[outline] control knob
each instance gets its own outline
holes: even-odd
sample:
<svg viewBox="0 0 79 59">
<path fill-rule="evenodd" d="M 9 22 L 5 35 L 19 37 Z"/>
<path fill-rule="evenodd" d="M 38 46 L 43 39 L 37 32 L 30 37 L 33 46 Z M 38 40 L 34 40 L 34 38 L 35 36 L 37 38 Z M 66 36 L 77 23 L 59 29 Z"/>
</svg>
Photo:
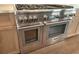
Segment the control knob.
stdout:
<svg viewBox="0 0 79 59">
<path fill-rule="evenodd" d="M 31 23 L 33 19 L 33 17 L 31 16 L 29 16 L 28 22 Z"/>
<path fill-rule="evenodd" d="M 34 15 L 33 18 L 32 22 L 33 20 L 33 22 L 37 22 L 38 20 L 36 15 Z"/>
<path fill-rule="evenodd" d="M 27 23 L 28 21 L 28 19 L 26 15 L 24 18 L 24 23 Z"/>
<path fill-rule="evenodd" d="M 48 16 L 46 15 L 42 16 L 44 17 L 44 21 L 47 21 L 48 20 Z"/>
<path fill-rule="evenodd" d="M 19 23 L 23 23 L 23 15 L 22 15 L 18 17 L 18 21 Z"/>
</svg>

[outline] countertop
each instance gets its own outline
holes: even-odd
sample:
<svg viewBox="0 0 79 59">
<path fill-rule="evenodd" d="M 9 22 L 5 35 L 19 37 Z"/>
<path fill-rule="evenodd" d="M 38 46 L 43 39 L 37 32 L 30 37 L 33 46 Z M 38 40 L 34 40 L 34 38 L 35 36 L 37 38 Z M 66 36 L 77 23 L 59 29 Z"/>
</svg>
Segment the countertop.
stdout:
<svg viewBox="0 0 79 59">
<path fill-rule="evenodd" d="M 0 13 L 10 13 L 15 11 L 14 4 L 0 4 Z"/>
</svg>

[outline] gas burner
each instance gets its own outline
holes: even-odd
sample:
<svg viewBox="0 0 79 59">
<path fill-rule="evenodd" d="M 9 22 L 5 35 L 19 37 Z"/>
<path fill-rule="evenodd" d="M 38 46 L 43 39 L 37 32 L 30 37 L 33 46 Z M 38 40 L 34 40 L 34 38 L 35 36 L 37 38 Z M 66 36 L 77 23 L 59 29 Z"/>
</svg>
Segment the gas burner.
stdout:
<svg viewBox="0 0 79 59">
<path fill-rule="evenodd" d="M 41 7 L 39 5 L 35 5 L 29 4 L 31 5 L 23 4 L 17 4 L 16 6 L 17 10 L 30 10 L 31 8 L 31 10 L 35 9 L 39 9 Z"/>
</svg>

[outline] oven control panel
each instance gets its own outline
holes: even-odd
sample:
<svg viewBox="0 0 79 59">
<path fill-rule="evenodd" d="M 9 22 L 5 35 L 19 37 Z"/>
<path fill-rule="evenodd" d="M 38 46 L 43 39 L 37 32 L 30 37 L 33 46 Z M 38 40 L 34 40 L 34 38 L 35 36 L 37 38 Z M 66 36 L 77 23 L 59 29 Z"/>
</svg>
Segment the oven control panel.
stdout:
<svg viewBox="0 0 79 59">
<path fill-rule="evenodd" d="M 72 17 L 75 16 L 76 10 L 72 8 L 73 9 L 54 9 L 50 17 L 49 18 L 49 22 L 59 21 L 64 20 L 72 20 Z"/>
<path fill-rule="evenodd" d="M 52 12 L 51 11 L 49 12 L 16 12 L 16 17 L 18 25 L 20 26 L 23 25 L 21 26 L 25 25 L 29 25 L 38 24 L 41 22 L 49 20 L 50 19 L 48 19 Z"/>
</svg>

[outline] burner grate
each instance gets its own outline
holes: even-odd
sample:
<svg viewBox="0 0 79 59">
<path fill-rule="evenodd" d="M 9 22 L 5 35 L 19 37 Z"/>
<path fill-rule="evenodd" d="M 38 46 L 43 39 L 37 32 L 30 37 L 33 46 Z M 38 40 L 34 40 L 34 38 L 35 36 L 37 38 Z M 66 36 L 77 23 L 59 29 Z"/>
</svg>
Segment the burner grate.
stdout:
<svg viewBox="0 0 79 59">
<path fill-rule="evenodd" d="M 59 5 L 55 5 L 43 4 L 38 5 L 40 4 L 28 4 L 30 5 L 26 4 L 16 4 L 17 11 L 18 10 L 28 10 L 41 9 L 50 9 L 63 8 L 74 8 L 71 6 Z"/>
</svg>

